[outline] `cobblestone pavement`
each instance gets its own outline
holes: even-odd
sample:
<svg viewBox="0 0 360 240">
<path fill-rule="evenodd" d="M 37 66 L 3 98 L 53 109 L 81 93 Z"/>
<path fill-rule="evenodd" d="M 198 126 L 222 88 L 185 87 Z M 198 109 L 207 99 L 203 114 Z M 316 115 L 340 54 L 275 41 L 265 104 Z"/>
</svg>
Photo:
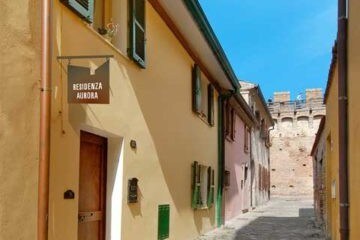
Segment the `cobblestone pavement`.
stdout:
<svg viewBox="0 0 360 240">
<path fill-rule="evenodd" d="M 255 209 L 250 212 L 243 214 L 226 223 L 227 225 L 206 234 L 195 240 L 316 240 L 325 239 L 320 228 L 316 227 L 313 208 L 312 199 L 305 199 L 286 197 L 288 198 L 273 198 L 270 202 L 263 206 Z"/>
</svg>

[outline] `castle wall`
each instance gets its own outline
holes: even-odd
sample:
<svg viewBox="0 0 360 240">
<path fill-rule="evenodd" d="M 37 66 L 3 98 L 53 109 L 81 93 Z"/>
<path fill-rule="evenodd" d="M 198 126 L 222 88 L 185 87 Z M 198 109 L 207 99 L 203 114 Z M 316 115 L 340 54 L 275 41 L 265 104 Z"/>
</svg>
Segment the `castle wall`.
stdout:
<svg viewBox="0 0 360 240">
<path fill-rule="evenodd" d="M 271 164 L 270 168 L 271 172 L 271 195 L 302 195 L 311 196 L 313 193 L 313 183 L 312 174 L 313 168 L 310 153 L 321 118 L 326 112 L 323 104 L 322 93 L 320 89 L 306 89 L 306 100 L 291 101 L 283 95 L 279 98 L 279 93 L 274 93 L 274 102 L 269 105 L 269 109 L 276 124 L 273 131 L 270 132 L 272 145 L 270 149 Z"/>
</svg>

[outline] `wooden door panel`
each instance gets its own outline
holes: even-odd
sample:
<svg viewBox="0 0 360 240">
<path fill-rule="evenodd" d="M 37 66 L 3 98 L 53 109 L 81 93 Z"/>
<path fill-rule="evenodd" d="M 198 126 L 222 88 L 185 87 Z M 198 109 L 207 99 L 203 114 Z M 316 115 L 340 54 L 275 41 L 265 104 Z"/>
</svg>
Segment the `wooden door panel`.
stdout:
<svg viewBox="0 0 360 240">
<path fill-rule="evenodd" d="M 101 239 L 100 233 L 101 223 L 98 221 L 94 221 L 92 222 L 80 223 L 78 229 L 78 240 L 97 240 Z"/>
<path fill-rule="evenodd" d="M 100 204 L 101 198 L 101 166 L 101 146 L 92 143 L 82 142 L 81 146 L 80 155 L 80 177 L 79 208 L 79 212 L 100 210 L 101 206 Z"/>
<path fill-rule="evenodd" d="M 80 162 L 79 185 L 79 212 L 78 216 L 79 220 L 78 229 L 78 240 L 103 240 L 105 237 L 105 226 L 106 178 L 106 164 L 107 140 L 102 137 L 82 131 L 80 137 Z"/>
</svg>

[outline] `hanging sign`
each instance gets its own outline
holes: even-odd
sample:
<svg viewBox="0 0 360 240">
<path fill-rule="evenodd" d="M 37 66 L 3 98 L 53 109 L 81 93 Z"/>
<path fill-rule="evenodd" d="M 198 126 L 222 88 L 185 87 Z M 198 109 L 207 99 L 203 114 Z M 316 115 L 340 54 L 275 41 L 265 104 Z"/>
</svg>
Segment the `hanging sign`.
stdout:
<svg viewBox="0 0 360 240">
<path fill-rule="evenodd" d="M 107 60 L 106 62 L 95 70 L 95 74 L 91 74 L 90 68 L 72 65 L 68 64 L 68 103 L 83 104 L 109 104 L 109 61 Z"/>
</svg>

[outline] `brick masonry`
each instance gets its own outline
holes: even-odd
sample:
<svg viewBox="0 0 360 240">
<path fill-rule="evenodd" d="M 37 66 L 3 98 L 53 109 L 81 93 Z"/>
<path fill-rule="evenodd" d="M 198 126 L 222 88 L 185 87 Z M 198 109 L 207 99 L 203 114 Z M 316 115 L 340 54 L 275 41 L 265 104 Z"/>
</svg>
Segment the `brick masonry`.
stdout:
<svg viewBox="0 0 360 240">
<path fill-rule="evenodd" d="M 313 196 L 313 173 L 312 158 L 310 154 L 317 130 L 322 116 L 325 116 L 325 107 L 323 103 L 322 93 L 321 89 L 307 89 L 305 100 L 300 96 L 295 101 L 290 101 L 290 92 L 274 93 L 274 102 L 269 102 L 269 109 L 276 124 L 274 128 L 271 132 L 271 137 L 272 147 L 270 148 L 271 168 L 271 194 L 275 196 L 287 195 L 298 196 Z"/>
</svg>

